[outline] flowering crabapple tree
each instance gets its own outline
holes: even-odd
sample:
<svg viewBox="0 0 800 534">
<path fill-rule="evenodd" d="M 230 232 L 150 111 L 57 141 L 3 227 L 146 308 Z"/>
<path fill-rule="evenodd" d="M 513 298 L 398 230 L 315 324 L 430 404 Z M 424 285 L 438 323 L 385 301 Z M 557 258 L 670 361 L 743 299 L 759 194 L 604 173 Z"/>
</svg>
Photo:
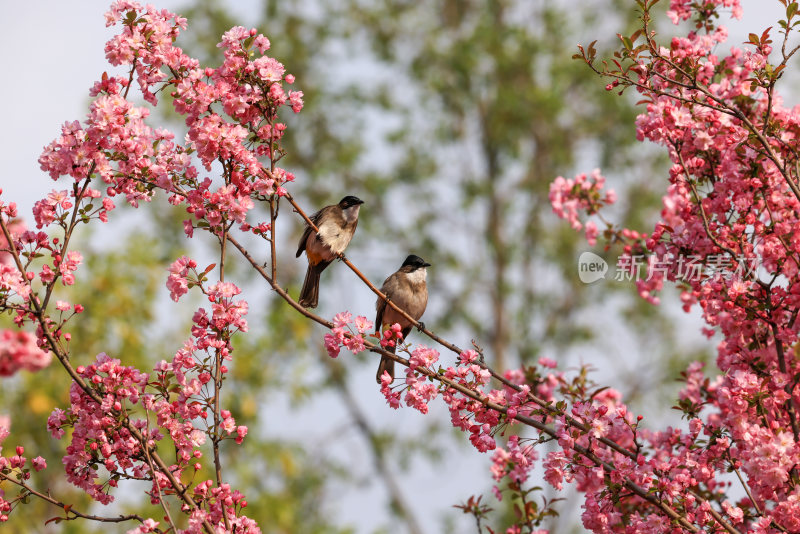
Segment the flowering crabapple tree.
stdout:
<svg viewBox="0 0 800 534">
<path fill-rule="evenodd" d="M 800 113 L 784 106 L 774 87 L 795 50 L 790 44 L 799 4 L 782 0 L 787 18 L 779 23 L 780 51 L 772 51 L 772 31 L 751 35 L 749 43 L 720 58 L 713 52 L 728 34 L 716 21 L 724 10 L 740 16 L 738 0 L 669 3 L 672 21 L 692 20 L 693 30 L 663 46 L 652 29 L 651 0 L 638 0 L 642 27 L 631 36 L 620 36 L 621 48 L 610 62 L 598 61 L 591 45 L 577 56 L 609 81 L 608 90 L 639 90 L 647 106 L 637 123 L 639 137 L 665 146 L 673 163 L 660 220 L 651 234 L 618 227 L 601 218 L 599 210 L 616 199 L 599 173 L 555 180 L 550 191 L 553 209 L 593 242 L 620 243 L 627 256 L 646 254 L 667 268 L 638 283 L 641 296 L 654 302 L 665 281 L 678 286 L 685 307 L 701 306 L 709 334 L 719 333 L 717 377 L 706 378 L 699 363 L 687 368 L 679 406 L 688 421 L 685 428 L 647 429 L 642 416 L 631 414 L 617 391 L 594 384 L 585 371 L 559 372 L 553 359 L 499 374 L 487 366 L 478 342 L 465 350 L 416 323 L 433 345 L 408 346 L 396 325 L 378 334 L 368 319 L 341 310 L 331 321 L 304 309 L 277 283 L 276 225 L 293 212 L 314 226 L 291 192 L 292 173 L 281 167 L 285 107 L 301 112 L 303 93 L 289 89 L 295 80 L 268 52 L 268 38 L 237 26 L 222 36 L 223 63 L 205 68 L 173 44 L 187 21 L 176 14 L 124 0 L 112 3 L 106 22 L 121 29 L 106 45 L 106 58 L 122 75 L 103 74 L 89 92 L 93 99 L 86 121 L 67 123 L 41 156 L 40 165 L 60 186 L 34 205 L 32 230 L 20 217 L 15 204 L 0 197 L 0 308 L 12 314 L 17 329 L 3 334 L 0 370 L 38 369 L 54 358 L 69 377 L 69 405 L 54 410 L 46 424 L 54 438 L 69 440 L 63 460 L 66 479 L 101 504 L 109 504 L 127 481 L 146 481 L 151 502 L 164 510 L 157 517 L 96 515 L 77 509 L 32 482 L 31 472 L 48 468 L 41 457 L 30 458 L 22 443 L 0 458 L 0 522 L 31 498 L 47 500 L 60 510 L 52 522 L 79 519 L 126 524 L 131 532 L 260 532 L 246 514 L 246 497 L 232 486 L 219 454 L 223 440 L 247 448 L 247 427 L 237 424 L 220 391 L 230 365 L 236 365 L 232 337 L 247 335 L 247 302 L 225 272 L 232 255 L 251 267 L 291 309 L 330 329 L 323 342 L 329 353 L 372 351 L 406 366 L 405 377 L 394 382 L 385 374 L 380 389 L 392 409 L 405 405 L 424 413 L 437 397 L 448 406 L 452 424 L 465 433 L 476 450 L 492 454 L 496 498 L 513 501 L 517 521 L 506 532 L 538 532 L 555 510 L 531 481 L 536 465 L 543 466 L 545 481 L 557 489 L 573 482 L 584 495 L 583 525 L 592 532 L 797 532 L 800 528 L 800 495 L 798 488 L 797 358 L 800 242 L 792 232 L 800 217 Z M 143 210 L 157 194 L 188 214 L 183 229 L 187 239 L 203 236 L 218 244 L 219 262 L 207 266 L 182 256 L 169 265 L 166 284 L 174 301 L 191 291 L 202 292 L 209 304 L 193 313 L 191 334 L 180 348 L 145 371 L 126 364 L 124 355 L 98 354 L 88 361 L 70 351 L 70 322 L 80 320 L 82 305 L 54 299 L 57 286 L 79 284 L 82 254 L 70 247 L 78 227 L 107 221 L 120 200 Z M 161 106 L 159 95 L 167 94 L 189 130 L 184 142 L 147 122 L 149 110 L 130 101 L 133 86 L 150 106 Z M 704 269 L 699 277 L 687 277 L 679 258 L 693 255 L 705 267 L 722 254 L 730 270 Z M 491 508 L 478 497 L 458 506 L 474 516 L 480 532 Z M 344 255 L 340 258 L 378 297 L 385 297 Z M 457 354 L 455 366 L 440 363 L 441 349 Z M 214 478 L 201 480 L 195 475 L 208 463 Z M 9 420 L 0 419 L 0 442 L 8 436 Z M 555 448 L 542 457 L 535 445 L 545 443 Z M 759 264 L 756 272 L 736 268 L 743 262 Z M 266 207 L 269 217 L 260 218 L 255 206 Z M 244 245 L 254 239 L 264 244 L 257 248 Z"/>
</svg>

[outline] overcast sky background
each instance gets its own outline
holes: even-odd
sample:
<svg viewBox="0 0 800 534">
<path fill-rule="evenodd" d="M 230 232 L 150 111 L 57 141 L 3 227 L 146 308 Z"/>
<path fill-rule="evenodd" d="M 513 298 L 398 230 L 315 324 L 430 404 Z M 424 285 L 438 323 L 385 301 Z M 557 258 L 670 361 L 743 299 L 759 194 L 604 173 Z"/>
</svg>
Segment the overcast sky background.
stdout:
<svg viewBox="0 0 800 534">
<path fill-rule="evenodd" d="M 54 188 L 63 188 L 63 182 L 58 185 L 39 169 L 37 161 L 43 147 L 58 135 L 61 126 L 66 120 L 84 119 L 87 110 L 88 90 L 104 70 L 110 70 L 104 59 L 104 44 L 113 33 L 113 28 L 105 28 L 103 14 L 110 3 L 105 0 L 82 0 L 78 2 L 43 0 L 24 2 L 2 0 L 3 15 L 0 19 L 0 49 L 2 53 L 2 66 L 6 69 L 0 89 L 0 101 L 5 102 L 3 117 L 5 126 L 0 132 L 0 147 L 2 202 L 15 201 L 20 205 L 20 214 L 29 219 L 33 203 Z M 730 44 L 740 44 L 750 30 L 760 32 L 780 17 L 783 10 L 776 0 L 744 0 L 745 18 L 730 25 L 731 35 Z M 343 520 L 361 522 L 359 532 L 369 532 L 369 511 L 356 500 L 339 510 Z M 430 495 L 424 493 L 411 499 L 427 518 L 437 517 L 442 507 L 452 505 L 452 498 L 445 504 L 433 504 Z M 239 15 L 241 24 L 249 27 L 254 21 L 246 15 L 260 2 L 256 0 L 229 1 Z M 171 9 L 186 4 L 187 0 L 161 0 L 154 3 L 159 7 Z M 485 484 L 488 480 L 488 457 L 483 456 L 482 465 L 475 466 Z M 393 414 L 399 424 L 415 415 L 408 410 Z M 432 478 L 427 491 L 436 492 L 438 487 Z M 592 28 L 587 28 L 585 42 L 593 40 Z M 386 409 L 376 405 L 375 410 Z"/>
</svg>

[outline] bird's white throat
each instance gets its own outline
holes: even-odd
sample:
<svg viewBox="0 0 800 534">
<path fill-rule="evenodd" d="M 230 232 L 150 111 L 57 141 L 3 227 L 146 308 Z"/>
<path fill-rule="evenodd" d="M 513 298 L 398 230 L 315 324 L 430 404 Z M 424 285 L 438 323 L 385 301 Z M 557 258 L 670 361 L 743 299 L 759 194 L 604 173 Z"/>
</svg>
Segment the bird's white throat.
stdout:
<svg viewBox="0 0 800 534">
<path fill-rule="evenodd" d="M 348 224 L 352 223 L 357 220 L 359 212 L 360 205 L 355 205 L 344 209 L 343 214 L 345 219 Z"/>
<path fill-rule="evenodd" d="M 413 284 L 419 284 L 425 282 L 426 278 L 427 270 L 424 266 L 415 270 L 407 275 L 409 282 Z"/>
</svg>

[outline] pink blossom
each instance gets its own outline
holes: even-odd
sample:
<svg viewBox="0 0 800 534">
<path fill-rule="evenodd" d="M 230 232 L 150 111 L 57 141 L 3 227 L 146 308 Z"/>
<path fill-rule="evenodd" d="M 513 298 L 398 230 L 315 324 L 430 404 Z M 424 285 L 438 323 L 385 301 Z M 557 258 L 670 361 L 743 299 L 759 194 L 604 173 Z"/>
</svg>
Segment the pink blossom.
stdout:
<svg viewBox="0 0 800 534">
<path fill-rule="evenodd" d="M 36 471 L 40 471 L 46 468 L 47 466 L 46 462 L 44 458 L 40 456 L 38 456 L 32 460 L 32 464 L 34 468 Z"/>
<path fill-rule="evenodd" d="M 374 326 L 373 322 L 369 320 L 363 316 L 357 316 L 354 323 L 359 333 L 363 334 L 372 331 Z"/>
<path fill-rule="evenodd" d="M 184 256 L 182 256 L 170 265 L 169 271 L 170 273 L 167 280 L 167 287 L 170 292 L 170 297 L 177 302 L 180 297 L 188 292 L 189 282 L 188 278 L 189 272 L 197 266 L 196 262 Z"/>
<path fill-rule="evenodd" d="M 469 364 L 473 363 L 478 360 L 479 354 L 474 350 L 463 351 L 459 356 L 459 359 L 462 364 Z"/>
<path fill-rule="evenodd" d="M 38 347 L 35 336 L 25 331 L 3 330 L 0 333 L 0 376 L 10 376 L 22 369 L 32 372 L 38 371 L 49 365 L 52 357 L 50 353 L 42 350 Z"/>
<path fill-rule="evenodd" d="M 325 347 L 330 357 L 335 358 L 339 356 L 340 348 L 342 343 L 337 335 L 330 334 L 324 335 Z"/>
<path fill-rule="evenodd" d="M 346 326 L 351 322 L 352 318 L 352 314 L 349 312 L 340 312 L 335 315 L 333 319 L 334 326 L 337 328 L 342 328 Z"/>
</svg>

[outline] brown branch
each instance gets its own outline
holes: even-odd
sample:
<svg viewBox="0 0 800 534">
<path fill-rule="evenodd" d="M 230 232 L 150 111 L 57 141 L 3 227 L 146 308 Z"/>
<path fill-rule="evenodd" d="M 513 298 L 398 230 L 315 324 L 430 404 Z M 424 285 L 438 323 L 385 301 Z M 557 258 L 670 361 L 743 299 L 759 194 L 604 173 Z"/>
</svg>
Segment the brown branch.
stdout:
<svg viewBox="0 0 800 534">
<path fill-rule="evenodd" d="M 684 162 L 683 157 L 677 147 L 673 146 L 679 158 L 681 166 L 686 174 L 686 182 L 691 189 L 695 199 L 695 201 L 699 209 L 705 232 L 708 237 L 712 242 L 716 246 L 721 250 L 727 253 L 735 262 L 738 258 L 736 252 L 728 246 L 722 244 L 712 232 L 711 233 L 709 220 L 702 204 L 702 200 L 700 197 L 696 187 L 689 177 L 689 172 Z"/>
<path fill-rule="evenodd" d="M 403 310 L 397 306 L 368 280 L 358 268 L 354 265 L 342 254 L 340 258 L 374 293 L 384 300 L 394 309 L 400 313 L 424 334 L 437 343 L 457 354 L 462 354 L 464 350 L 452 343 L 438 336 L 429 330 L 419 328 L 419 322 L 414 319 Z M 575 427 L 584 432 L 589 432 L 589 427 L 569 415 L 554 408 L 551 403 L 529 392 L 526 397 L 552 414 L 558 416 L 564 415 L 570 425 Z M 479 365 L 505 386 L 521 392 L 521 386 L 513 383 L 492 369 L 481 360 Z M 637 455 L 616 443 L 606 438 L 598 438 L 601 442 L 618 452 L 635 460 Z M 318 229 L 287 192 L 286 198 L 295 209 L 316 232 Z M 313 320 L 312 314 L 305 313 L 305 308 L 301 307 L 300 311 Z M 248 258 L 252 266 L 257 267 L 255 262 Z M 238 247 L 241 253 L 244 250 Z"/>
<path fill-rule="evenodd" d="M 228 239 L 234 246 L 280 297 L 301 314 L 327 328 L 333 328 L 333 323 L 307 310 L 298 303 L 266 273 L 264 269 L 237 240 L 229 235 Z M 687 518 L 661 501 L 659 497 L 628 479 L 622 483 L 635 494 L 657 508 L 668 517 L 693 533 L 698 533 L 702 530 L 690 523 Z M 487 397 L 476 392 L 427 368 L 416 367 L 416 371 L 429 378 L 442 383 L 447 387 L 457 391 L 491 409 L 507 416 L 507 408 L 491 401 Z M 588 448 L 575 444 L 571 448 L 608 473 L 616 470 L 614 465 L 599 458 Z M 558 438 L 556 431 L 542 422 L 517 413 L 513 419 L 525 425 L 536 429 L 552 438 Z M 407 359 L 385 350 L 378 345 L 365 340 L 364 345 L 366 349 L 391 359 L 408 368 L 411 364 Z M 729 534 L 742 534 L 709 506 L 711 514 Z M 697 496 L 698 501 L 702 502 L 705 500 Z"/>
<path fill-rule="evenodd" d="M 437 343 L 445 347 L 456 354 L 460 354 L 465 351 L 457 346 L 438 336 L 426 328 L 420 328 L 421 323 L 408 314 L 407 312 L 399 307 L 383 293 L 351 262 L 346 258 L 344 254 L 338 254 L 340 260 L 348 266 L 371 290 L 375 294 L 401 315 L 421 332 Z M 316 232 L 319 230 L 289 193 L 286 193 L 285 197 L 310 227 Z"/>
<path fill-rule="evenodd" d="M 63 351 L 51 332 L 47 318 L 43 309 L 31 286 L 31 293 L 30 301 L 33 306 L 33 313 L 51 350 L 72 379 L 97 405 L 102 405 L 102 400 L 95 390 L 87 385 L 83 379 L 75 370 L 70 363 L 68 355 Z M 193 499 L 186 494 L 186 488 L 181 482 L 177 480 L 164 461 L 158 454 L 154 446 L 148 445 L 148 441 L 126 416 L 121 423 L 143 448 L 151 448 L 151 454 L 154 461 L 184 503 L 195 511 L 198 507 Z M 11 248 L 12 256 L 19 270 L 23 273 L 20 257 L 3 217 L 0 214 L 0 227 Z M 207 520 L 203 520 L 203 525 L 208 534 L 214 534 L 215 530 Z M 32 283 L 23 277 L 28 285 Z"/>
<path fill-rule="evenodd" d="M 767 157 L 775 164 L 799 202 L 800 200 L 800 188 L 788 174 L 785 164 L 781 164 L 780 160 L 773 150 L 765 136 L 739 108 L 732 107 L 722 98 L 715 95 L 706 87 L 697 83 L 697 79 L 673 61 L 661 55 L 655 46 L 655 41 L 648 37 L 648 44 L 651 54 L 677 71 L 692 82 L 689 89 L 698 91 L 710 100 L 717 104 L 729 114 L 733 115 L 740 120 L 745 127 L 756 137 L 766 152 Z M 648 20 L 643 18 L 644 31 L 645 35 L 650 35 Z M 676 96 L 658 90 L 648 89 L 649 92 L 672 97 Z M 696 100 L 697 104 L 706 107 L 715 108 Z M 684 85 L 676 80 L 666 80 L 677 85 Z M 641 85 L 626 78 L 630 82 L 639 86 Z"/>
<path fill-rule="evenodd" d="M 277 201 L 271 198 L 269 201 L 270 213 L 270 238 L 269 240 L 270 246 L 271 266 L 272 278 L 277 280 L 277 259 L 275 230 L 277 215 L 276 205 Z"/>
<path fill-rule="evenodd" d="M 786 374 L 787 370 L 784 352 L 783 342 L 779 338 L 779 332 L 777 324 L 774 322 L 770 322 L 771 330 L 772 328 L 773 338 L 777 354 L 779 369 L 781 373 Z M 793 395 L 790 395 L 790 398 L 787 404 L 787 412 L 789 416 L 795 442 L 800 441 L 800 427 L 799 429 L 796 415 L 795 400 Z M 788 384 L 786 388 L 790 387 Z"/>
<path fill-rule="evenodd" d="M 144 519 L 140 516 L 135 514 L 123 515 L 116 517 L 112 517 L 98 516 L 84 513 L 74 510 L 71 505 L 67 505 L 48 494 L 41 493 L 23 482 L 8 476 L 0 472 L 0 479 L 7 481 L 20 487 L 29 493 L 49 503 L 62 509 L 67 516 L 62 519 L 67 520 L 74 520 L 80 518 L 106 523 L 119 523 L 134 520 L 143 523 Z M 69 517 L 69 514 L 74 514 L 75 517 Z"/>
<path fill-rule="evenodd" d="M 153 485 L 157 493 L 158 499 L 165 513 L 165 518 L 172 528 L 173 532 L 177 533 L 177 529 L 172 518 L 167 505 L 166 504 L 157 479 L 153 478 Z M 144 451 L 148 464 L 152 472 L 155 472 L 155 470 L 149 450 L 145 447 Z M 146 415 L 148 433 L 149 431 L 149 414 Z"/>
<path fill-rule="evenodd" d="M 70 222 L 64 233 L 64 241 L 60 250 L 61 261 L 64 261 L 69 243 L 76 224 L 77 216 L 80 206 L 80 202 L 91 181 L 91 177 L 97 164 L 93 161 L 87 174 L 87 176 L 80 192 L 78 192 L 78 186 L 76 182 L 73 187 L 75 202 Z M 56 269 L 53 279 L 47 286 L 44 299 L 42 304 L 42 308 L 46 309 L 57 281 L 61 275 L 60 270 Z"/>
<path fill-rule="evenodd" d="M 753 495 L 752 494 L 748 484 L 744 480 L 739 469 L 735 465 L 730 457 L 730 453 L 728 450 L 729 459 L 730 463 L 730 467 L 735 473 L 742 487 L 746 493 L 750 501 L 751 501 L 756 512 L 760 517 L 763 517 L 763 513 L 757 503 Z M 778 525 L 775 525 L 780 529 L 785 532 L 785 529 L 784 529 Z"/>
<path fill-rule="evenodd" d="M 214 432 L 211 440 L 214 460 L 215 479 L 218 487 L 222 486 L 222 465 L 220 457 L 220 443 L 222 439 L 220 434 L 221 416 L 221 412 L 220 391 L 222 387 L 223 380 L 221 370 L 223 361 L 223 357 L 218 348 L 214 356 L 214 383 L 213 410 Z M 222 235 L 219 236 L 220 242 L 220 282 L 224 282 L 225 274 L 225 261 L 228 230 L 224 222 L 222 228 Z M 223 518 L 226 529 L 230 530 L 230 521 L 226 513 L 223 513 Z"/>
<path fill-rule="evenodd" d="M 127 85 L 123 94 L 123 99 L 127 99 L 128 94 L 133 82 L 135 70 L 138 62 L 138 57 L 135 57 L 131 65 L 131 68 Z"/>
</svg>

